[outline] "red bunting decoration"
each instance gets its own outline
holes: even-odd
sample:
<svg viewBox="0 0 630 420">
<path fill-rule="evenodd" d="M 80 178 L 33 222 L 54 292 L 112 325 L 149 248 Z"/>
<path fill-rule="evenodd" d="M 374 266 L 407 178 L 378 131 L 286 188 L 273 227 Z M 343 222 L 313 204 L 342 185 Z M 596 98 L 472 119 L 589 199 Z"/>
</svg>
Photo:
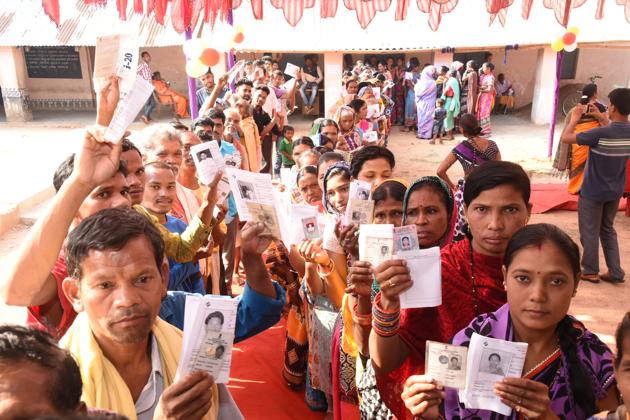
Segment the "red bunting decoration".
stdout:
<svg viewBox="0 0 630 420">
<path fill-rule="evenodd" d="M 320 0 L 320 18 L 330 18 L 335 16 L 337 11 L 338 5 L 338 0 Z"/>
<path fill-rule="evenodd" d="M 142 14 L 143 12 L 143 0 L 134 0 L 134 13 Z"/>
<path fill-rule="evenodd" d="M 292 1 L 280 0 L 271 0 L 271 3 L 275 8 L 283 10 L 284 16 L 287 21 L 291 26 L 295 27 L 301 19 L 303 15 L 304 9 L 314 7 L 315 4 L 315 0 L 296 0 Z"/>
<path fill-rule="evenodd" d="M 42 0 L 42 7 L 44 11 L 54 23 L 58 26 L 60 22 L 60 17 L 59 0 Z"/>
<path fill-rule="evenodd" d="M 458 4 L 458 0 L 417 0 L 417 4 L 420 10 L 425 13 L 429 13 L 429 18 L 428 22 L 430 27 L 433 31 L 437 31 L 438 28 L 441 21 L 442 14 L 451 12 Z"/>
<path fill-rule="evenodd" d="M 377 11 L 384 12 L 390 7 L 392 0 L 344 0 L 344 5 L 350 10 L 355 10 L 357 15 L 357 19 L 361 27 L 365 29 L 375 16 Z"/>
<path fill-rule="evenodd" d="M 507 8 L 511 6 L 514 0 L 486 0 L 486 8 L 490 16 L 490 25 L 493 23 L 497 16 L 499 17 L 499 20 L 502 26 L 505 26 L 507 14 Z"/>
<path fill-rule="evenodd" d="M 578 7 L 582 6 L 586 0 L 544 0 L 543 3 L 546 8 L 553 9 L 557 20 L 560 25 L 567 27 L 569 21 L 571 10 Z"/>
<path fill-rule="evenodd" d="M 191 27 L 195 27 L 203 13 L 203 20 L 213 26 L 217 17 L 226 22 L 229 11 L 240 7 L 243 0 L 133 0 L 133 12 L 149 16 L 153 14 L 156 21 L 163 25 L 165 16 L 169 7 L 173 26 L 176 31 L 182 32 Z M 393 1 L 396 1 L 395 20 L 405 20 L 412 0 L 344 0 L 344 4 L 348 9 L 356 11 L 357 19 L 363 29 L 370 24 L 377 12 L 387 10 Z M 415 0 L 419 11 L 428 14 L 428 24 L 433 31 L 437 31 L 443 14 L 454 10 L 460 0 Z M 315 6 L 316 0 L 270 0 L 273 7 L 283 10 L 286 21 L 292 26 L 296 26 L 302 18 L 304 10 Z M 572 9 L 582 6 L 589 0 L 542 0 L 543 7 L 553 11 L 559 24 L 567 28 Z M 486 9 L 490 16 L 490 25 L 498 17 L 501 24 L 505 26 L 508 7 L 513 6 L 514 0 L 486 0 Z M 61 22 L 59 0 L 42 0 L 42 9 L 57 26 Z M 340 0 L 320 0 L 320 18 L 335 17 Z M 254 17 L 259 20 L 263 19 L 263 0 L 250 0 Z M 528 20 L 535 2 L 531 0 L 521 0 L 521 15 L 523 19 Z M 115 0 L 120 20 L 126 20 L 129 0 Z M 616 4 L 623 7 L 626 20 L 630 23 L 630 0 L 616 0 Z M 603 19 L 605 0 L 597 0 L 595 15 L 596 19 Z M 103 6 L 107 5 L 107 0 L 83 0 L 84 4 Z"/>
</svg>

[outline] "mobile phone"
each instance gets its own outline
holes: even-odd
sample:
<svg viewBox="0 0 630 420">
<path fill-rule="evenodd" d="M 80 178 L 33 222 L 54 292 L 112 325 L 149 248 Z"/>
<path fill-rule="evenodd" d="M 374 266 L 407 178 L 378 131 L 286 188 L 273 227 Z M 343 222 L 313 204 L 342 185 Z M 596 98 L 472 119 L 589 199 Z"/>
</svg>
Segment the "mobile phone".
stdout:
<svg viewBox="0 0 630 420">
<path fill-rule="evenodd" d="M 580 102 L 581 105 L 587 105 L 589 101 L 589 98 L 585 95 L 581 97 Z"/>
</svg>

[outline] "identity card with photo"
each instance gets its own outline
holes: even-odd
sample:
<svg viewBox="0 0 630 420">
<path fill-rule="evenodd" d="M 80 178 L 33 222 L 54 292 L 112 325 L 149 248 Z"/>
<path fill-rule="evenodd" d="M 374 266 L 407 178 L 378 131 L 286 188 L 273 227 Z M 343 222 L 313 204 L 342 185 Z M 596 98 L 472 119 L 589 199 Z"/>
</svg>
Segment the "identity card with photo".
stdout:
<svg viewBox="0 0 630 420">
<path fill-rule="evenodd" d="M 312 240 L 321 238 L 323 230 L 323 226 L 320 226 L 318 215 L 317 207 L 308 205 L 290 205 L 290 218 L 291 244 L 296 244 L 306 240 Z"/>
<path fill-rule="evenodd" d="M 371 199 L 371 184 L 363 181 L 355 180 L 350 183 L 348 198 L 344 220 L 344 224 L 348 225 L 352 223 L 357 224 L 368 224 L 372 222 L 373 216 L 373 211 L 374 203 Z"/>
<path fill-rule="evenodd" d="M 401 251 L 418 250 L 419 246 L 417 235 L 417 229 L 416 225 L 405 225 L 407 226 L 394 227 L 394 252 L 397 253 Z"/>
<path fill-rule="evenodd" d="M 453 345 L 431 341 L 426 341 L 425 360 L 425 374 L 436 380 L 440 384 L 445 387 L 460 389 L 464 389 L 466 384 L 467 347 Z"/>
<path fill-rule="evenodd" d="M 369 261 L 374 268 L 385 261 L 391 259 L 393 250 L 393 224 L 361 224 L 359 230 L 359 257 L 360 261 Z"/>
<path fill-rule="evenodd" d="M 218 171 L 225 171 L 226 166 L 223 158 L 220 152 L 217 141 L 209 141 L 191 147 L 190 152 L 198 174 L 200 182 L 205 185 L 210 185 Z M 217 203 L 222 204 L 231 192 L 229 183 L 227 177 L 224 173 L 217 186 Z"/>
<path fill-rule="evenodd" d="M 226 175 L 235 200 L 236 207 L 241 221 L 257 220 L 250 216 L 249 210 L 246 204 L 247 201 L 251 201 L 272 206 L 275 206 L 274 191 L 270 174 L 256 173 L 230 167 L 226 165 Z"/>
<path fill-rule="evenodd" d="M 214 377 L 216 383 L 228 383 L 235 330 L 238 300 L 227 297 L 208 295 L 203 296 L 197 295 L 188 295 L 186 299 L 184 322 L 182 351 L 176 377 L 180 378 L 187 373 L 197 370 L 205 370 Z"/>
<path fill-rule="evenodd" d="M 399 295 L 400 303 L 400 307 L 404 309 L 411 308 L 435 307 L 442 304 L 441 271 L 441 264 L 440 251 L 439 247 L 433 247 L 431 248 L 397 252 L 394 258 L 405 260 L 413 283 L 411 287 Z"/>
<path fill-rule="evenodd" d="M 245 201 L 250 217 L 250 220 L 256 222 L 264 224 L 265 228 L 260 234 L 260 236 L 269 236 L 280 240 L 283 238 L 279 221 L 276 209 L 273 205 L 264 204 L 251 201 Z"/>
<path fill-rule="evenodd" d="M 512 414 L 512 408 L 502 403 L 500 399 L 493 391 L 494 385 L 505 377 L 521 377 L 528 345 L 527 343 L 507 341 L 488 337 L 473 333 L 469 344 L 466 379 L 467 378 L 465 389 L 459 392 L 459 399 L 467 409 L 481 409 L 493 411 L 508 417 Z"/>
</svg>

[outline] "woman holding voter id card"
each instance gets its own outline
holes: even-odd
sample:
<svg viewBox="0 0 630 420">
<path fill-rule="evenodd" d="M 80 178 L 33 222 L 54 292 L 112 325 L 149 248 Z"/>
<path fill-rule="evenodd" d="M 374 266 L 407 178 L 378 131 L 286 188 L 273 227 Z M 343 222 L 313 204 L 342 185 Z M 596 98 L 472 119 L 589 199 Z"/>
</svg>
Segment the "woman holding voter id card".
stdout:
<svg viewBox="0 0 630 420">
<path fill-rule="evenodd" d="M 402 385 L 409 376 L 424 373 L 426 340 L 448 342 L 453 335 L 478 315 L 498 309 L 506 300 L 501 269 L 507 243 L 514 233 L 527 224 L 530 213 L 530 182 L 526 172 L 517 164 L 497 161 L 478 167 L 470 173 L 464 195 L 469 232 L 465 240 L 444 246 L 441 250 L 441 304 L 436 307 L 414 307 L 401 310 L 400 295 L 414 285 L 405 261 L 395 259 L 386 261 L 373 269 L 381 290 L 374 300 L 370 344 L 370 354 L 377 376 L 378 387 L 384 401 L 398 419 L 412 417 L 401 400 Z M 433 246 L 445 241 L 444 237 L 423 244 L 420 236 L 420 247 Z M 406 218 L 414 217 L 413 206 L 409 205 L 406 211 Z M 424 237 L 431 237 L 428 230 Z M 445 227 L 451 219 L 446 218 Z M 446 237 L 448 229 L 441 234 Z"/>
<path fill-rule="evenodd" d="M 491 397 L 500 400 L 509 416 L 461 401 L 456 388 L 443 389 L 438 380 L 422 375 L 407 378 L 402 397 L 411 414 L 427 418 L 471 418 L 584 419 L 602 410 L 613 410 L 619 405 L 612 351 L 581 323 L 567 314 L 573 296 L 576 295 L 580 271 L 579 248 L 568 235 L 552 224 L 537 224 L 524 227 L 511 238 L 504 255 L 504 286 L 508 303 L 495 311 L 478 317 L 453 337 L 452 344 L 469 348 L 466 390 L 472 384 L 490 406 Z M 521 376 L 503 373 L 510 362 L 501 360 L 501 354 L 485 348 L 490 360 L 487 367 L 494 367 L 494 373 L 480 365 L 479 371 L 471 368 L 470 358 L 475 334 L 509 342 L 528 343 Z M 506 361 L 511 354 L 501 353 Z"/>
</svg>

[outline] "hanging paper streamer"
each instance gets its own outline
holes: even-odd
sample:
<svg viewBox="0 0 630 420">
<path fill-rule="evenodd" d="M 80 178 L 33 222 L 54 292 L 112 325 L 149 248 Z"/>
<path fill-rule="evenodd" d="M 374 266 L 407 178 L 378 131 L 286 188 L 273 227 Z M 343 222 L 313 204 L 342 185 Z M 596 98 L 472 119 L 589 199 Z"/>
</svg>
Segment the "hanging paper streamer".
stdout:
<svg viewBox="0 0 630 420">
<path fill-rule="evenodd" d="M 503 63 L 505 66 L 507 63 L 507 52 L 510 50 L 517 50 L 519 49 L 519 45 L 517 44 L 513 44 L 515 45 L 506 45 L 505 47 Z"/>
</svg>

